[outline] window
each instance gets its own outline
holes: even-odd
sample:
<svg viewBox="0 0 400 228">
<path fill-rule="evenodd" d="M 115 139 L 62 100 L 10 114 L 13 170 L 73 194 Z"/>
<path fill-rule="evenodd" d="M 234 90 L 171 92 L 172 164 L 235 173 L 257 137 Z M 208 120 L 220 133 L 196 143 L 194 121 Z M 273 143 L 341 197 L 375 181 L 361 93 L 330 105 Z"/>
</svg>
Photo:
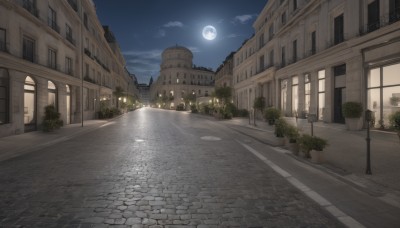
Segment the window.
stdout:
<svg viewBox="0 0 400 228">
<path fill-rule="evenodd" d="M 287 101 L 287 85 L 288 81 L 286 80 L 282 80 L 281 83 L 281 107 L 282 113 L 285 113 L 286 109 Z"/>
<path fill-rule="evenodd" d="M 285 47 L 282 47 L 281 52 L 281 65 L 283 68 L 286 64 L 285 59 Z"/>
<path fill-rule="evenodd" d="M 335 45 L 340 43 L 344 41 L 344 18 L 343 14 L 340 15 L 334 18 L 334 43 Z"/>
<path fill-rule="evenodd" d="M 292 116 L 297 116 L 298 112 L 298 100 L 299 102 L 298 96 L 299 98 L 298 89 L 298 85 L 299 79 L 298 81 L 298 76 L 294 76 L 293 78 L 292 76 Z"/>
<path fill-rule="evenodd" d="M 259 48 L 262 48 L 264 45 L 264 33 L 262 33 L 259 38 Z M 247 51 L 246 54 L 247 56 Z"/>
<path fill-rule="evenodd" d="M 297 8 L 297 0 L 293 0 L 293 10 L 294 12 Z"/>
<path fill-rule="evenodd" d="M 281 20 L 283 26 L 284 25 L 286 24 L 286 12 L 283 12 L 281 16 Z"/>
<path fill-rule="evenodd" d="M 269 41 L 272 40 L 272 39 L 274 35 L 273 24 L 271 24 L 269 28 Z"/>
<path fill-rule="evenodd" d="M 324 116 L 325 104 L 325 70 L 322 70 L 318 72 L 318 118 L 319 120 L 323 120 Z"/>
<path fill-rule="evenodd" d="M 24 0 L 22 1 L 23 3 L 23 8 L 24 8 L 32 14 L 37 17 L 38 17 L 38 11 L 36 7 L 36 1 L 34 0 Z"/>
<path fill-rule="evenodd" d="M 57 24 L 56 12 L 50 7 L 49 6 L 48 15 L 48 26 L 50 27 L 57 32 L 59 32 L 59 28 Z"/>
<path fill-rule="evenodd" d="M 6 69 L 0 68 L 0 125 L 4 124 L 9 123 L 9 110 L 10 112 L 9 105 L 9 93 L 10 89 L 9 82 L 9 77 L 8 72 Z"/>
<path fill-rule="evenodd" d="M 264 55 L 262 55 L 261 57 L 260 55 L 259 62 L 259 72 L 262 72 L 264 69 Z"/>
<path fill-rule="evenodd" d="M 392 23 L 397 21 L 400 20 L 400 0 L 389 0 L 389 22 Z"/>
<path fill-rule="evenodd" d="M 89 77 L 89 64 L 87 63 L 85 63 L 85 77 Z"/>
<path fill-rule="evenodd" d="M 294 40 L 293 43 L 293 62 L 295 63 L 297 60 L 297 40 Z"/>
<path fill-rule="evenodd" d="M 368 5 L 368 32 L 371 32 L 379 28 L 380 27 L 379 10 L 379 0 L 375 0 L 369 4 Z"/>
<path fill-rule="evenodd" d="M 24 36 L 23 39 L 23 59 L 33 62 L 35 61 L 35 41 L 32 39 L 28 37 Z"/>
<path fill-rule="evenodd" d="M 56 97 L 57 92 L 55 84 L 51 81 L 48 81 L 48 105 L 53 105 L 56 109 L 57 111 L 57 95 Z"/>
<path fill-rule="evenodd" d="M 27 76 L 25 80 L 24 89 L 24 124 L 27 125 L 34 125 L 36 122 L 36 84 L 34 80 L 29 76 Z"/>
<path fill-rule="evenodd" d="M 1 28 L 0 29 L 0 51 L 6 51 L 6 30 Z"/>
<path fill-rule="evenodd" d="M 73 75 L 72 60 L 71 58 L 67 57 L 66 56 L 65 68 L 66 74 Z"/>
<path fill-rule="evenodd" d="M 48 49 L 48 66 L 53 69 L 57 69 L 57 68 L 56 53 L 57 55 L 56 51 L 52 49 Z"/>
<path fill-rule="evenodd" d="M 84 25 L 86 28 L 87 30 L 88 28 L 88 18 L 86 13 L 84 13 Z"/>
<path fill-rule="evenodd" d="M 274 50 L 271 50 L 270 52 L 269 65 L 272 66 L 274 65 Z"/>
<path fill-rule="evenodd" d="M 311 34 L 311 53 L 312 55 L 316 53 L 316 31 L 313 31 Z"/>
<path fill-rule="evenodd" d="M 346 64 L 344 64 L 337 66 L 333 67 L 333 72 L 335 77 L 336 76 L 345 75 L 346 73 Z"/>
<path fill-rule="evenodd" d="M 83 91 L 84 106 L 84 110 L 89 110 L 89 90 L 88 88 L 84 88 Z"/>
<path fill-rule="evenodd" d="M 305 86 L 305 104 L 304 109 L 306 113 L 309 113 L 310 101 L 311 89 L 310 76 L 309 74 L 305 74 L 305 82 L 304 80 Z"/>
<path fill-rule="evenodd" d="M 398 64 L 389 65 L 376 68 L 369 70 L 368 74 L 367 83 L 367 103 L 368 109 L 372 111 L 373 115 L 373 121 L 374 127 L 378 128 L 382 128 L 386 129 L 389 128 L 389 116 L 395 112 L 400 109 L 400 79 L 398 76 L 398 72 L 400 72 L 400 63 L 396 63 Z"/>
<path fill-rule="evenodd" d="M 67 23 L 66 26 L 66 38 L 70 43 L 74 44 L 73 37 L 72 29 Z"/>
</svg>

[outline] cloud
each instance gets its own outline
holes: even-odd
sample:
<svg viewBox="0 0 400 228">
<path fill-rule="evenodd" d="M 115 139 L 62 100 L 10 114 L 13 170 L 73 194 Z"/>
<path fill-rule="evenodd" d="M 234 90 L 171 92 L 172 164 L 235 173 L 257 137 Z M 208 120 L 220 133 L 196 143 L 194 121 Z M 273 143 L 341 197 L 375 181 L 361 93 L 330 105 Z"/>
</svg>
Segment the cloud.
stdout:
<svg viewBox="0 0 400 228">
<path fill-rule="evenodd" d="M 159 72 L 160 68 L 162 50 L 154 49 L 153 50 L 135 51 L 136 50 L 122 52 L 126 60 L 126 66 L 130 73 L 135 74 L 140 84 L 141 83 L 148 83 L 151 76 L 154 78 L 158 77 Z"/>
<path fill-rule="evenodd" d="M 156 34 L 155 37 L 156 38 L 161 38 L 166 36 L 166 31 L 163 29 L 159 29 Z"/>
<path fill-rule="evenodd" d="M 197 53 L 201 52 L 199 48 L 195 47 L 191 47 L 193 46 L 187 48 L 193 53 Z"/>
<path fill-rule="evenodd" d="M 234 22 L 241 22 L 239 23 L 244 24 L 246 23 L 254 17 L 258 16 L 255 14 L 245 14 L 243 15 L 239 15 L 234 18 Z"/>
<path fill-rule="evenodd" d="M 171 21 L 167 23 L 162 26 L 166 28 L 175 27 L 183 27 L 183 23 L 179 21 Z"/>
</svg>

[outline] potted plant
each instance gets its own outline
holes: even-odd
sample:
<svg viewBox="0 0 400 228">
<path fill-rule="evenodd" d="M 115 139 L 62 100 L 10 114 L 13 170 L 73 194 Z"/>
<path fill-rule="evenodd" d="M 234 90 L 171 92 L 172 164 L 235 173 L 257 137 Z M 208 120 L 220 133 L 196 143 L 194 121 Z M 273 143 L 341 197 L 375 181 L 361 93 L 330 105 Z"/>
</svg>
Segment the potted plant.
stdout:
<svg viewBox="0 0 400 228">
<path fill-rule="evenodd" d="M 289 144 L 288 142 L 288 147 L 290 151 L 291 151 L 296 155 L 298 155 L 299 151 L 299 146 L 297 142 L 299 137 L 300 136 L 299 131 L 295 126 L 288 124 L 285 129 L 284 132 L 285 137 L 287 137 Z"/>
<path fill-rule="evenodd" d="M 43 131 L 48 132 L 58 129 L 62 126 L 63 126 L 63 122 L 60 118 L 60 113 L 58 113 L 53 105 L 49 105 L 45 107 L 45 116 L 43 117 L 42 128 Z"/>
<path fill-rule="evenodd" d="M 279 141 L 279 145 L 284 145 L 284 132 L 288 124 L 287 123 L 283 118 L 279 118 L 279 119 L 275 121 L 275 134 Z"/>
<path fill-rule="evenodd" d="M 397 130 L 397 133 L 400 141 L 400 111 L 398 111 L 390 115 L 389 120 L 389 121 L 391 128 L 393 128 L 396 132 Z"/>
<path fill-rule="evenodd" d="M 311 141 L 312 146 L 311 146 L 312 148 L 310 152 L 312 162 L 317 163 L 321 163 L 324 161 L 323 150 L 328 144 L 326 140 L 322 138 L 314 136 L 312 136 L 312 143 Z"/>
<path fill-rule="evenodd" d="M 363 108 L 361 103 L 359 102 L 345 102 L 342 106 L 342 112 L 345 119 L 348 130 L 361 130 L 363 122 L 361 117 L 362 115 Z"/>
<path fill-rule="evenodd" d="M 272 107 L 270 107 L 265 110 L 264 115 L 265 119 L 268 121 L 269 125 L 273 125 L 275 124 L 275 120 L 277 120 L 281 115 L 280 110 L 277 109 Z"/>
<path fill-rule="evenodd" d="M 391 96 L 393 97 L 390 97 L 390 104 L 393 106 L 398 106 L 398 105 L 400 101 L 400 97 L 395 96 Z"/>
<path fill-rule="evenodd" d="M 305 158 L 310 158 L 310 151 L 311 151 L 313 147 L 312 142 L 312 136 L 307 134 L 304 134 L 300 136 L 297 141 L 298 141 L 299 147 L 301 151 L 304 155 Z"/>
</svg>

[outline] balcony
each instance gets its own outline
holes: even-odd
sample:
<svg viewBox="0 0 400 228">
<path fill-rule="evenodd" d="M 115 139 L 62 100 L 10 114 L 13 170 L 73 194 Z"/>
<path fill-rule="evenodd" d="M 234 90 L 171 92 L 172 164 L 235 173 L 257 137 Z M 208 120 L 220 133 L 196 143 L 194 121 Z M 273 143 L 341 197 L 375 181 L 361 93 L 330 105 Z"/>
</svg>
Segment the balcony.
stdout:
<svg viewBox="0 0 400 228">
<path fill-rule="evenodd" d="M 78 12 L 78 8 L 76 0 L 68 0 L 69 5 L 77 12 Z"/>
<path fill-rule="evenodd" d="M 27 0 L 22 0 L 22 4 L 21 2 L 23 8 L 25 9 L 33 15 L 38 18 L 39 13 L 37 9 L 35 3 L 34 5 L 33 1 Z"/>
<path fill-rule="evenodd" d="M 72 34 L 68 34 L 67 33 L 66 38 L 72 45 L 75 45 L 75 41 L 72 37 Z"/>
<path fill-rule="evenodd" d="M 56 21 L 52 20 L 49 18 L 48 21 L 48 26 L 52 28 L 52 29 L 58 33 L 60 32 L 60 28 L 57 24 Z"/>
<path fill-rule="evenodd" d="M 88 57 L 92 58 L 91 53 L 89 50 L 90 49 L 84 48 L 84 52 Z"/>
<path fill-rule="evenodd" d="M 370 33 L 379 29 L 383 27 L 394 23 L 398 21 L 400 21 L 400 7 L 399 9 L 395 9 L 395 10 L 381 17 L 377 20 L 373 22 L 366 24 L 361 27 L 359 32 L 360 36 Z"/>
</svg>

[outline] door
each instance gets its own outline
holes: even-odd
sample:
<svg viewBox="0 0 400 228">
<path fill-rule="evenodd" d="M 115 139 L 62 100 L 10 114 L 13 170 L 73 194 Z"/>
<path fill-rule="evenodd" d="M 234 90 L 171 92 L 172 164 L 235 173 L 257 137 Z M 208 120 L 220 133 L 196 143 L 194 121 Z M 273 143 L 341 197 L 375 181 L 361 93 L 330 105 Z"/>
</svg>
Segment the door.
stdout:
<svg viewBox="0 0 400 228">
<path fill-rule="evenodd" d="M 345 99 L 345 88 L 335 88 L 334 93 L 334 122 L 337 123 L 345 123 L 345 120 L 342 113 L 342 105 Z"/>
<path fill-rule="evenodd" d="M 36 131 L 36 85 L 34 81 L 31 77 L 27 76 L 25 81 L 24 88 L 24 123 L 25 127 L 24 128 L 24 132 Z"/>
</svg>

